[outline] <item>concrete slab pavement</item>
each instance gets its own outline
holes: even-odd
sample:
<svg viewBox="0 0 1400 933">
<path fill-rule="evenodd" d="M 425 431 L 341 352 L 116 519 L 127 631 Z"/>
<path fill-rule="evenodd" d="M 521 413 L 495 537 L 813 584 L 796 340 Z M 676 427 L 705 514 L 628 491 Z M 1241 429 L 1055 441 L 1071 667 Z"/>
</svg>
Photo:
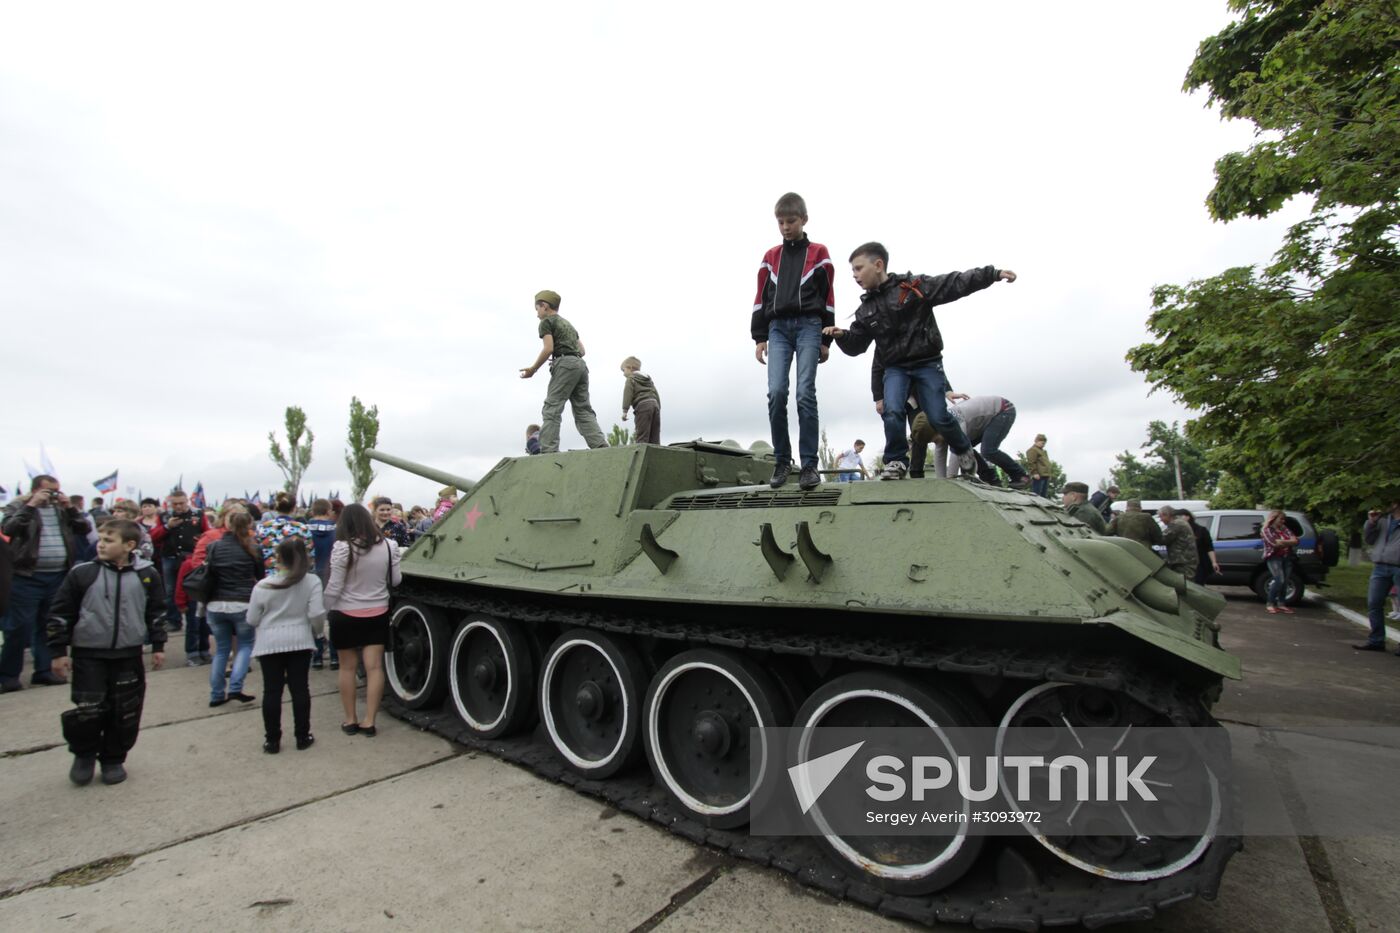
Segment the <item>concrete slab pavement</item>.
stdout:
<svg viewBox="0 0 1400 933">
<path fill-rule="evenodd" d="M 118 787 L 73 788 L 65 779 L 69 756 L 58 744 L 57 715 L 69 705 L 66 688 L 35 689 L 1 697 L 0 835 L 20 842 L 0 851 L 0 893 L 0 930 L 50 929 L 69 922 L 105 929 L 186 929 L 216 917 L 222 927 L 290 929 L 540 929 L 544 930 L 913 929 L 850 904 L 832 901 L 778 874 L 689 843 L 598 802 L 485 756 L 479 757 L 385 717 L 377 739 L 343 737 L 331 672 L 313 673 L 313 718 L 319 743 L 308 752 L 263 756 L 257 705 L 207 708 L 206 668 L 173 667 L 149 676 L 146 727 L 130 762 L 132 780 Z M 1244 659 L 1248 680 L 1228 685 L 1218 712 L 1225 720 L 1279 729 L 1290 752 L 1320 747 L 1305 735 L 1310 725 L 1400 723 L 1400 703 L 1391 693 L 1400 658 L 1351 652 L 1352 625 L 1309 607 L 1290 617 L 1267 616 L 1253 600 L 1232 598 L 1224 616 L 1224 642 Z M 1390 929 L 1386 906 L 1400 896 L 1394 838 L 1257 837 L 1230 863 L 1218 901 L 1184 903 L 1147 922 L 1120 927 L 1132 933 L 1186 929 L 1223 933 Z M 1357 794 L 1400 753 L 1382 746 L 1348 785 Z M 1273 796 L 1246 802 L 1251 813 L 1274 813 L 1287 804 Z M 1242 769 L 1267 767 L 1250 746 L 1237 756 Z"/>
</svg>

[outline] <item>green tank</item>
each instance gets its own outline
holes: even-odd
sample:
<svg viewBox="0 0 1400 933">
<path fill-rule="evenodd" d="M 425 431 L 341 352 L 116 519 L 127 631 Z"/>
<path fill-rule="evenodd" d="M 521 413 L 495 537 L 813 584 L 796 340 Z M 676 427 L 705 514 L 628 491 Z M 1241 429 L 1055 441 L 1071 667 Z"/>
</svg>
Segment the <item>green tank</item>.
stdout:
<svg viewBox="0 0 1400 933">
<path fill-rule="evenodd" d="M 1217 726 L 1210 712 L 1225 678 L 1240 678 L 1239 661 L 1218 646 L 1221 597 L 1174 574 L 1152 551 L 1130 540 L 1098 536 L 1048 500 L 966 479 L 827 483 L 809 491 L 768 486 L 774 463 L 765 448 L 699 441 L 667 446 L 641 445 L 504 459 L 477 482 L 373 451 L 370 457 L 463 489 L 463 498 L 404 554 L 386 665 L 393 711 L 409 720 L 525 763 L 696 839 L 787 869 L 808 883 L 899 916 L 1019 928 L 1138 919 L 1189 896 L 1213 897 L 1239 836 L 1220 831 L 1133 838 L 1098 834 L 938 837 L 912 846 L 866 836 L 819 835 L 813 844 L 746 835 L 754 792 L 750 727 L 882 724 L 1013 727 L 1051 722 L 1068 726 Z M 1231 808 L 1230 794 L 1218 790 L 1212 813 Z"/>
</svg>

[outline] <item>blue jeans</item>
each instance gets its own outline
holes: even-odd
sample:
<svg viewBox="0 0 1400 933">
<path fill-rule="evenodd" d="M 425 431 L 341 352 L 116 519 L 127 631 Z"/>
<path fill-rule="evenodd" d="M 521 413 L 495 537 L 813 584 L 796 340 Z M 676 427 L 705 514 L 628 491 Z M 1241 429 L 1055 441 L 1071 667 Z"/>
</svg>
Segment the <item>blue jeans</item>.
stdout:
<svg viewBox="0 0 1400 933">
<path fill-rule="evenodd" d="M 1048 487 L 1049 477 L 1043 476 L 1041 478 L 1032 480 L 1031 489 L 1032 494 L 1041 497 L 1048 497 Z"/>
<path fill-rule="evenodd" d="M 886 441 L 884 460 L 886 464 L 897 461 L 908 467 L 909 450 L 906 429 L 906 402 L 911 390 L 934 430 L 946 440 L 954 453 L 960 455 L 967 452 L 971 445 L 961 426 L 947 409 L 947 384 L 941 361 L 934 361 L 912 366 L 887 366 L 883 375 L 884 408 L 883 417 Z"/>
<path fill-rule="evenodd" d="M 222 700 L 230 694 L 241 692 L 249 669 L 256 629 L 246 623 L 246 610 L 234 613 L 207 612 L 209 626 L 215 639 L 216 649 L 210 672 L 210 700 Z M 226 681 L 225 672 L 233 638 L 236 633 L 238 646 L 234 659 L 232 674 Z"/>
<path fill-rule="evenodd" d="M 181 624 L 181 615 L 174 598 L 179 570 L 185 556 L 168 557 L 162 556 L 160 560 L 163 581 L 165 586 L 166 606 L 166 619 L 167 631 L 172 631 Z"/>
<path fill-rule="evenodd" d="M 1271 576 L 1266 593 L 1266 603 L 1271 606 L 1277 606 L 1287 594 L 1287 587 L 1289 571 L 1288 561 L 1287 557 L 1274 557 L 1266 559 L 1266 565 Z"/>
<path fill-rule="evenodd" d="M 1400 565 L 1375 563 L 1368 585 L 1368 610 L 1371 632 L 1368 640 L 1370 644 L 1385 646 L 1385 607 L 1387 597 L 1392 586 L 1400 586 Z"/>
<path fill-rule="evenodd" d="M 1005 472 L 1010 480 L 1014 481 L 1027 473 L 1015 459 L 1000 449 L 1016 419 L 1016 411 L 1014 405 L 1008 403 L 1004 410 L 992 417 L 986 426 L 980 439 L 981 458 Z"/>
<path fill-rule="evenodd" d="M 17 682 L 22 672 L 25 648 L 31 649 L 35 674 L 49 673 L 51 668 L 51 654 L 47 645 L 46 627 L 51 602 L 65 577 L 64 571 L 42 573 L 36 572 L 29 576 L 14 574 L 7 612 L 3 618 L 4 644 L 0 651 L 0 679 Z"/>
<path fill-rule="evenodd" d="M 796 361 L 796 388 L 799 431 L 799 457 L 801 467 L 817 465 L 819 442 L 818 409 L 815 388 L 815 381 L 821 346 L 821 320 L 819 315 L 814 314 L 798 317 L 778 318 L 770 322 L 767 353 L 768 393 L 768 410 L 775 460 L 778 465 L 792 463 L 792 451 L 788 425 L 789 370 L 795 355 Z"/>
<path fill-rule="evenodd" d="M 838 481 L 846 483 L 860 481 L 862 478 L 861 474 L 857 471 L 842 471 L 838 477 Z"/>
<path fill-rule="evenodd" d="M 208 639 L 210 635 L 210 629 L 206 620 L 195 616 L 196 609 L 193 604 L 185 612 L 185 651 L 187 659 L 208 656 Z"/>
</svg>

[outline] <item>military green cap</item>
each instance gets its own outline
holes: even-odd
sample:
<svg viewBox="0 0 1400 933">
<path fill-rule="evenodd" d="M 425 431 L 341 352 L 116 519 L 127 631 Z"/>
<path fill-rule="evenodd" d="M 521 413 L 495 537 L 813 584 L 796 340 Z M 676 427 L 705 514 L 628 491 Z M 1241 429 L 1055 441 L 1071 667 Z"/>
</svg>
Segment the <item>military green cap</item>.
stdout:
<svg viewBox="0 0 1400 933">
<path fill-rule="evenodd" d="M 1070 492 L 1081 493 L 1086 495 L 1090 492 L 1087 484 L 1082 482 L 1068 482 L 1063 486 L 1063 491 Z"/>
<path fill-rule="evenodd" d="M 557 310 L 561 303 L 561 299 L 560 294 L 552 290 L 542 290 L 535 295 L 535 302 L 543 301 L 547 303 Z"/>
</svg>

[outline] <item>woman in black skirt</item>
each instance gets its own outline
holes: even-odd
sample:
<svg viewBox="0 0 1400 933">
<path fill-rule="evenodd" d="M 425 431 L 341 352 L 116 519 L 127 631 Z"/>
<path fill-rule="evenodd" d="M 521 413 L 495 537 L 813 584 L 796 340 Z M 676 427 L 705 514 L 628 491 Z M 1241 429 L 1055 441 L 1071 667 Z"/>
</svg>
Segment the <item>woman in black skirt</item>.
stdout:
<svg viewBox="0 0 1400 933">
<path fill-rule="evenodd" d="M 324 601 L 331 629 L 331 638 L 339 658 L 338 685 L 344 711 L 342 730 L 347 735 L 376 735 L 375 721 L 384 690 L 383 656 L 389 637 L 390 587 L 401 583 L 398 546 L 380 533 L 369 510 L 360 504 L 347 504 L 338 521 L 335 540 L 330 557 L 330 573 Z M 357 660 L 362 662 L 366 673 L 366 710 L 364 720 L 356 718 L 355 673 Z"/>
</svg>

